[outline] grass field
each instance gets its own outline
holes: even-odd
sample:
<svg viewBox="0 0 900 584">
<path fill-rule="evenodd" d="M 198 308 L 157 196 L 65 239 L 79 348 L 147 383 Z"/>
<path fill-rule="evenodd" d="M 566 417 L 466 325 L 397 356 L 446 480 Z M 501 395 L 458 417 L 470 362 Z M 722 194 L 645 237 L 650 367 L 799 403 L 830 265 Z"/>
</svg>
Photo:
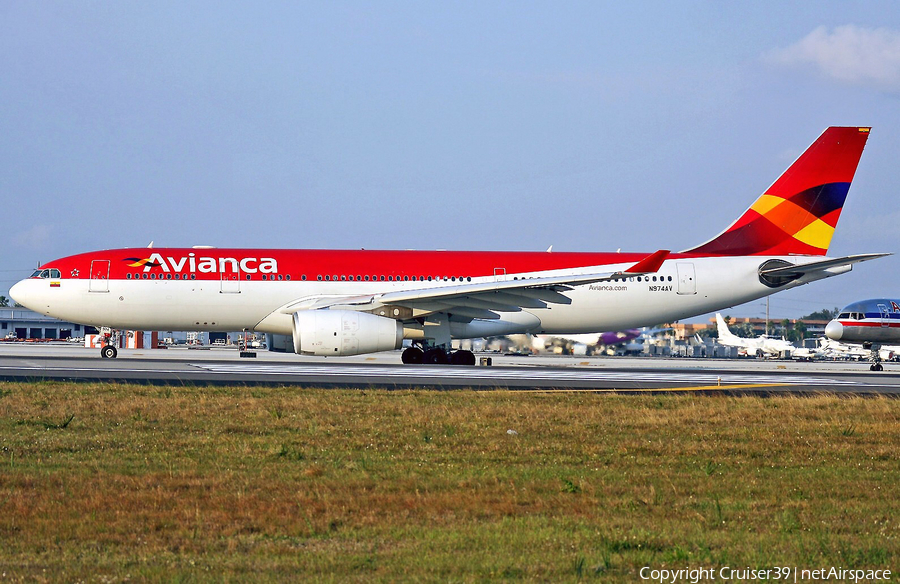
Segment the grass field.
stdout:
<svg viewBox="0 0 900 584">
<path fill-rule="evenodd" d="M 777 398 L 436 391 L 321 390 L 300 388 L 162 387 L 109 384 L 0 383 L 0 581 L 98 581 L 272 581 L 311 579 L 322 581 L 478 581 L 488 579 L 536 581 L 635 581 L 640 567 L 780 566 L 897 568 L 900 549 L 900 400 L 832 397 Z"/>
</svg>

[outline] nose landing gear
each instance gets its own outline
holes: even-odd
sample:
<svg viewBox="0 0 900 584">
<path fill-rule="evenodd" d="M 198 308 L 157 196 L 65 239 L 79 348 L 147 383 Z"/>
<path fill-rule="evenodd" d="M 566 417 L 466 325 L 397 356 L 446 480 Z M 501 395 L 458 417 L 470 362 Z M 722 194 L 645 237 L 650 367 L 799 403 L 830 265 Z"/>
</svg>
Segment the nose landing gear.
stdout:
<svg viewBox="0 0 900 584">
<path fill-rule="evenodd" d="M 100 332 L 101 340 L 101 350 L 100 348 L 101 357 L 107 359 L 115 359 L 117 356 L 117 350 L 116 346 L 118 343 L 120 335 L 118 331 L 103 327 Z"/>
<path fill-rule="evenodd" d="M 863 348 L 870 350 L 870 360 L 873 362 L 870 366 L 870 371 L 878 372 L 883 371 L 882 361 L 880 353 L 881 344 L 874 344 L 870 342 L 863 343 Z"/>
</svg>

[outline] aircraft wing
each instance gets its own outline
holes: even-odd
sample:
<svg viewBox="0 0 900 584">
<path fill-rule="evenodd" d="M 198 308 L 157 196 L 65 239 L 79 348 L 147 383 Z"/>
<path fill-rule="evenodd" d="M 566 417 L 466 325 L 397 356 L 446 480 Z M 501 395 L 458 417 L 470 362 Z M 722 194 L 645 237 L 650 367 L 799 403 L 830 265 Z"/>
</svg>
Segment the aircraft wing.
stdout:
<svg viewBox="0 0 900 584">
<path fill-rule="evenodd" d="M 498 312 L 517 312 L 525 308 L 546 308 L 548 304 L 571 304 L 571 299 L 561 293 L 570 290 L 575 286 L 612 280 L 616 278 L 637 276 L 656 272 L 669 254 L 669 250 L 659 250 L 623 271 L 541 277 L 517 278 L 510 280 L 474 283 L 400 291 L 352 297 L 317 297 L 302 299 L 284 306 L 279 312 L 290 313 L 300 310 L 312 310 L 339 307 L 351 310 L 366 310 L 388 305 L 409 308 L 418 316 L 441 312 L 450 313 L 461 319 L 500 319 Z"/>
<path fill-rule="evenodd" d="M 891 253 L 875 253 L 873 254 L 860 254 L 830 259 L 809 263 L 769 268 L 760 270 L 760 275 L 798 278 L 804 276 L 814 274 L 838 267 L 847 266 L 857 263 L 892 255 Z"/>
</svg>

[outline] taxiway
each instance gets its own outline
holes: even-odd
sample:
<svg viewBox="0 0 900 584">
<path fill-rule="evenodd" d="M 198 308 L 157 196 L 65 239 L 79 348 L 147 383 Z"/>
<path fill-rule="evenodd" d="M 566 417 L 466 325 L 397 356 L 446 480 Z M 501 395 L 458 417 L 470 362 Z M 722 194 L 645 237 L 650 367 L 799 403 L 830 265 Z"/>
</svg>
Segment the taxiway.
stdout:
<svg viewBox="0 0 900 584">
<path fill-rule="evenodd" d="M 116 360 L 101 359 L 97 350 L 61 345 L 4 344 L 0 346 L 0 379 L 11 381 L 64 380 L 174 384 L 226 384 L 372 388 L 424 388 L 440 390 L 468 388 L 479 390 L 641 392 L 654 391 L 752 393 L 760 394 L 821 392 L 859 394 L 887 394 L 900 396 L 900 366 L 879 373 L 871 372 L 865 362 L 815 362 L 669 358 L 671 359 L 608 357 L 511 356 L 491 355 L 493 366 L 401 366 L 399 351 L 348 358 L 318 358 L 262 351 L 254 358 L 240 358 L 234 349 L 121 350 Z"/>
</svg>

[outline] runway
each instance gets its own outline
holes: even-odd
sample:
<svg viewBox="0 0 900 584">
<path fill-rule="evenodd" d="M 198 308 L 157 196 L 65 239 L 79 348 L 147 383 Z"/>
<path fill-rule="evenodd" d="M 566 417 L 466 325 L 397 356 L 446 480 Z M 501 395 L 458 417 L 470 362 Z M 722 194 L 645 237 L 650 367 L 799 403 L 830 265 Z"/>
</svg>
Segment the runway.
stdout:
<svg viewBox="0 0 900 584">
<path fill-rule="evenodd" d="M 405 388 L 540 391 L 754 393 L 761 394 L 826 392 L 831 393 L 900 395 L 900 364 L 896 371 L 870 372 L 867 364 L 856 362 L 822 363 L 748 360 L 530 356 L 524 357 L 491 355 L 494 366 L 401 366 L 398 351 L 351 358 L 315 358 L 260 351 L 254 359 L 240 358 L 234 349 L 191 350 L 185 349 L 120 351 L 117 360 L 100 359 L 98 351 L 71 346 L 0 344 L 0 379 L 10 381 L 67 380 L 187 385 L 192 384 L 288 385 L 328 387 L 401 389 Z"/>
</svg>

